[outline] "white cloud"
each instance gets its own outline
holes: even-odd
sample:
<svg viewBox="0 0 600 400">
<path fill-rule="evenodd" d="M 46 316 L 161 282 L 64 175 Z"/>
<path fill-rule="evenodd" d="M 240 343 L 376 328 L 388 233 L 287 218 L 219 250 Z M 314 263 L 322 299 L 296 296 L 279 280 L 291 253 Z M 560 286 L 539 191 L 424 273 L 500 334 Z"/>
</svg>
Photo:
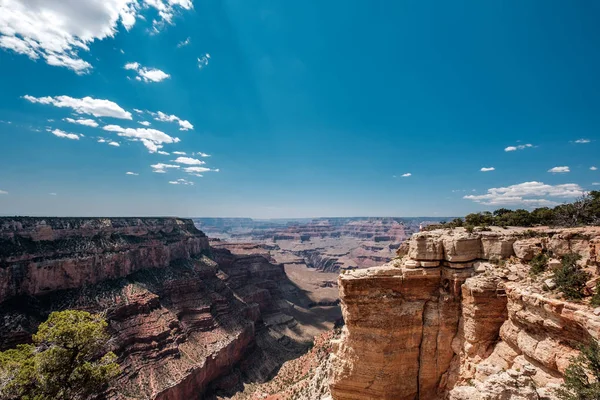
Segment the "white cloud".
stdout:
<svg viewBox="0 0 600 400">
<path fill-rule="evenodd" d="M 107 142 L 104 138 L 100 138 L 97 142 L 99 143 L 103 143 Z"/>
<path fill-rule="evenodd" d="M 103 99 L 97 99 L 87 96 L 81 99 L 75 98 L 68 96 L 50 96 L 37 98 L 26 94 L 23 98 L 33 103 L 37 103 L 55 106 L 61 108 L 70 108 L 79 114 L 89 114 L 98 117 L 109 117 L 132 120 L 131 112 L 126 111 L 117 104 L 111 101 Z"/>
<path fill-rule="evenodd" d="M 202 176 L 201 175 L 197 175 L 195 174 L 200 174 L 204 172 L 208 172 L 210 171 L 215 172 L 219 172 L 219 169 L 212 169 L 205 167 L 186 167 L 185 166 L 184 171 L 190 174 L 198 176 Z"/>
<path fill-rule="evenodd" d="M 159 151 L 156 153 L 163 155 L 169 155 L 171 154 L 165 151 Z"/>
<path fill-rule="evenodd" d="M 124 69 L 129 70 L 136 70 L 136 71 L 140 68 L 140 64 L 136 62 L 132 62 L 130 63 L 126 63 L 124 67 Z M 136 111 L 138 111 L 137 109 Z"/>
<path fill-rule="evenodd" d="M 593 182 L 592 185 L 595 186 L 600 186 L 600 182 Z"/>
<path fill-rule="evenodd" d="M 139 175 L 138 173 L 130 172 L 126 172 L 126 175 L 138 176 Z"/>
<path fill-rule="evenodd" d="M 48 194 L 52 196 L 57 196 L 57 194 L 58 193 L 52 192 Z"/>
<path fill-rule="evenodd" d="M 486 172 L 493 171 L 496 169 L 493 167 L 483 167 L 479 170 L 482 172 Z"/>
<path fill-rule="evenodd" d="M 7 194 L 8 194 L 8 192 L 3 190 L 0 190 L 0 195 Z"/>
<path fill-rule="evenodd" d="M 595 166 L 591 166 L 589 169 L 593 171 L 596 171 L 597 169 L 597 167 Z"/>
<path fill-rule="evenodd" d="M 126 63 L 124 67 L 127 70 L 133 70 L 137 72 L 136 80 L 140 81 L 142 80 L 145 82 L 160 82 L 166 79 L 170 78 L 170 75 L 159 69 L 153 68 L 148 68 L 141 66 L 138 62 Z"/>
<path fill-rule="evenodd" d="M 582 139 L 575 140 L 574 143 L 580 144 L 584 144 L 592 142 L 588 139 L 586 139 L 580 138 Z"/>
<path fill-rule="evenodd" d="M 531 144 L 526 144 L 524 145 L 510 146 L 505 148 L 504 151 L 507 152 L 519 150 L 523 150 L 524 149 L 533 147 L 533 145 Z"/>
<path fill-rule="evenodd" d="M 102 128 L 106 131 L 117 132 L 118 136 L 130 138 L 135 141 L 141 141 L 144 145 L 151 153 L 155 153 L 163 147 L 163 144 L 178 143 L 181 139 L 171 137 L 163 132 L 152 128 L 126 128 L 116 125 L 107 125 Z"/>
<path fill-rule="evenodd" d="M 169 184 L 180 185 L 194 185 L 194 183 L 185 179 L 182 178 L 175 181 L 169 181 Z"/>
<path fill-rule="evenodd" d="M 186 46 L 190 44 L 191 40 L 191 39 L 189 36 L 186 40 L 182 41 L 177 44 L 177 48 L 181 48 Z"/>
<path fill-rule="evenodd" d="M 134 108 L 133 110 L 137 113 L 139 114 L 143 114 L 145 112 L 142 110 Z"/>
<path fill-rule="evenodd" d="M 65 118 L 64 120 L 70 123 L 78 124 L 91 127 L 98 127 L 98 123 L 95 121 L 91 119 L 82 119 Z"/>
<path fill-rule="evenodd" d="M 79 0 L 75 1 L 43 0 L 1 0 L 0 5 L 0 48 L 25 55 L 33 60 L 44 59 L 48 65 L 65 67 L 81 75 L 91 70 L 92 65 L 81 58 L 80 53 L 90 51 L 89 45 L 95 41 L 115 36 L 118 31 L 119 23 L 127 30 L 131 29 L 138 18 L 144 18 L 138 13 L 151 7 L 157 10 L 158 18 L 152 22 L 156 31 L 157 27 L 166 23 L 171 24 L 175 12 L 181 9 L 190 10 L 193 6 L 191 0 Z"/>
<path fill-rule="evenodd" d="M 51 133 L 60 138 L 64 138 L 74 140 L 79 140 L 79 135 L 71 133 L 68 133 L 58 129 L 55 129 L 51 131 Z"/>
<path fill-rule="evenodd" d="M 547 206 L 558 204 L 544 197 L 567 199 L 581 196 L 584 192 L 582 188 L 577 184 L 572 184 L 548 185 L 541 182 L 532 181 L 506 187 L 494 188 L 488 189 L 486 194 L 480 195 L 467 195 L 462 197 L 482 204 L 495 206 L 506 205 Z"/>
<path fill-rule="evenodd" d="M 191 154 L 201 157 L 210 157 L 210 155 L 202 152 L 196 152 Z"/>
<path fill-rule="evenodd" d="M 120 144 L 118 142 L 112 141 L 108 143 L 108 145 L 116 147 L 120 147 Z"/>
<path fill-rule="evenodd" d="M 172 153 L 176 155 L 186 155 L 186 152 L 178 151 L 173 151 Z"/>
<path fill-rule="evenodd" d="M 153 112 L 148 112 L 153 116 L 155 120 L 165 122 L 177 122 L 181 128 L 178 130 L 186 131 L 184 130 L 189 130 L 194 128 L 192 124 L 188 121 L 180 118 L 174 115 L 168 115 L 160 111 L 155 113 Z"/>
<path fill-rule="evenodd" d="M 208 65 L 211 57 L 210 54 L 206 53 L 206 54 L 202 56 L 197 58 L 198 66 L 199 69 L 201 69 Z"/>
<path fill-rule="evenodd" d="M 205 164 L 205 162 L 200 160 L 189 157 L 179 157 L 175 160 L 172 160 L 175 162 L 180 164 L 191 165 L 201 165 Z"/>
<path fill-rule="evenodd" d="M 166 173 L 167 168 L 168 169 L 178 169 L 181 167 L 178 165 L 173 165 L 161 163 L 156 163 L 158 164 L 151 165 L 151 167 L 155 173 Z"/>
<path fill-rule="evenodd" d="M 567 166 L 556 166 L 558 167 L 554 167 L 548 170 L 548 172 L 555 173 L 566 173 L 570 172 L 570 168 Z"/>
<path fill-rule="evenodd" d="M 138 123 L 142 125 L 147 127 L 151 125 L 151 123 L 147 121 L 139 121 Z"/>
<path fill-rule="evenodd" d="M 400 176 L 402 177 L 409 177 L 413 175 L 410 173 L 405 173 Z"/>
</svg>

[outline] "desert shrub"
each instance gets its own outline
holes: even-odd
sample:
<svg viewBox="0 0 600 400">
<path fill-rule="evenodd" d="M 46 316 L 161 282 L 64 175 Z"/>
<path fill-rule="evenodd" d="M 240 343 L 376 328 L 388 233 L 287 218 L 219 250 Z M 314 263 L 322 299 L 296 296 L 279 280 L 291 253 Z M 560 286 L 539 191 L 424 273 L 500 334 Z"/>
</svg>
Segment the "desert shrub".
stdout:
<svg viewBox="0 0 600 400">
<path fill-rule="evenodd" d="M 465 228 L 468 233 L 473 233 L 474 231 L 474 226 L 469 224 L 470 225 L 465 225 Z"/>
<path fill-rule="evenodd" d="M 555 269 L 553 279 L 556 284 L 558 289 L 563 292 L 564 296 L 568 299 L 574 300 L 583 298 L 583 290 L 587 281 L 589 278 L 589 274 L 581 269 L 577 262 L 581 257 L 579 254 L 573 253 L 563 255 L 561 265 Z"/>
<path fill-rule="evenodd" d="M 101 392 L 112 379 L 118 375 L 119 367 L 114 354 L 105 350 L 109 337 L 106 331 L 107 324 L 101 316 L 82 311 L 68 310 L 50 314 L 48 320 L 40 325 L 31 345 L 23 345 L 0 353 L 0 398 L 8 400 L 18 399 L 33 400 L 73 400 L 93 398 Z"/>
<path fill-rule="evenodd" d="M 548 261 L 548 256 L 545 254 L 540 253 L 533 257 L 529 264 L 530 266 L 530 274 L 533 275 L 537 275 L 545 271 L 547 267 Z"/>
<path fill-rule="evenodd" d="M 597 281 L 595 289 L 595 292 L 592 297 L 590 303 L 592 306 L 596 307 L 600 306 L 600 281 Z"/>
<path fill-rule="evenodd" d="M 566 369 L 564 377 L 564 384 L 554 392 L 560 400 L 593 400 L 600 399 L 600 347 L 598 343 L 594 338 L 589 344 L 580 348 L 581 353 L 576 357 L 571 359 L 571 363 Z"/>
</svg>

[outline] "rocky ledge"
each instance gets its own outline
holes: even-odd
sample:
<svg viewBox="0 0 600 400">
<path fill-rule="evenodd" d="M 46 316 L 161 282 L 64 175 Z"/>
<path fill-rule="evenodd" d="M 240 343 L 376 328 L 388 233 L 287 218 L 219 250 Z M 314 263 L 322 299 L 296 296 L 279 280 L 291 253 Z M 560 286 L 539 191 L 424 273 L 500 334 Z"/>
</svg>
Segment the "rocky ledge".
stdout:
<svg viewBox="0 0 600 400">
<path fill-rule="evenodd" d="M 549 264 L 556 264 L 562 255 L 572 252 L 582 255 L 580 263 L 591 275 L 587 291 L 595 286 L 600 248 L 600 228 L 548 229 L 500 229 L 468 233 L 462 228 L 418 233 L 398 249 L 398 259 L 380 267 L 351 271 L 341 274 L 338 281 L 345 324 L 341 340 L 335 344 L 330 375 L 331 394 L 335 400 L 381 399 L 400 400 L 448 398 L 453 399 L 553 399 L 553 387 L 561 383 L 563 374 L 577 348 L 591 338 L 600 338 L 600 318 L 586 299 L 576 303 L 563 300 L 561 294 L 548 288 L 550 271 L 534 277 L 530 275 L 528 262 L 536 255 L 543 252 L 551 257 Z"/>
</svg>

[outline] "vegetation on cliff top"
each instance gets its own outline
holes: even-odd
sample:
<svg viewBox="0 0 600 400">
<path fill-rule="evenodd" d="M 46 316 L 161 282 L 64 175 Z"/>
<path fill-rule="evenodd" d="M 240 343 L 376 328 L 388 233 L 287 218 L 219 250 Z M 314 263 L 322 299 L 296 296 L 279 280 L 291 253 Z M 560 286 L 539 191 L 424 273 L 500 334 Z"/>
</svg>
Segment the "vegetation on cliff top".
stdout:
<svg viewBox="0 0 600 400">
<path fill-rule="evenodd" d="M 119 374 L 119 368 L 114 353 L 104 351 L 109 337 L 106 331 L 107 323 L 101 316 L 82 311 L 68 310 L 50 314 L 48 320 L 40 325 L 37 332 L 32 338 L 34 344 L 22 344 L 17 347 L 0 353 L 0 399 L 46 400 L 89 399 L 101 392 L 111 380 Z"/>
<path fill-rule="evenodd" d="M 591 191 L 574 202 L 559 205 L 553 208 L 545 207 L 537 208 L 530 212 L 524 209 L 511 210 L 506 208 L 501 208 L 491 212 L 488 211 L 468 214 L 464 219 L 456 218 L 450 222 L 432 225 L 428 226 L 426 230 L 442 228 L 465 227 L 468 231 L 472 231 L 474 226 L 499 226 L 503 227 L 508 226 L 518 226 L 529 227 L 538 225 L 543 226 L 551 226 L 570 227 L 584 225 L 600 225 L 600 191 Z"/>
<path fill-rule="evenodd" d="M 589 344 L 580 348 L 581 352 L 578 356 L 572 359 L 570 364 L 565 371 L 564 379 L 564 383 L 556 392 L 557 397 L 562 400 L 593 400 L 600 399 L 600 344 L 593 338 Z"/>
</svg>

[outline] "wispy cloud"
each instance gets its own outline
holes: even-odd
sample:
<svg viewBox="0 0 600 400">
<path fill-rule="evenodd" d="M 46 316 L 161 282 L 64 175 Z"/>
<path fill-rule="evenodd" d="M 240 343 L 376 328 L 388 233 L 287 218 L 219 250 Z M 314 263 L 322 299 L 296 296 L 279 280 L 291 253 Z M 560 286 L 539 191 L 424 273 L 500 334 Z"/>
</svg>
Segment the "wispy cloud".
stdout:
<svg viewBox="0 0 600 400">
<path fill-rule="evenodd" d="M 200 160 L 189 157 L 179 157 L 176 159 L 171 161 L 181 164 L 190 165 L 201 165 L 205 164 L 205 162 Z M 175 152 L 172 153 L 176 154 Z"/>
<path fill-rule="evenodd" d="M 545 206 L 556 205 L 557 203 L 546 198 L 562 198 L 560 199 L 574 198 L 582 195 L 584 191 L 579 185 L 574 183 L 557 185 L 548 185 L 541 182 L 531 181 L 533 182 L 526 182 L 506 187 L 494 188 L 488 189 L 486 194 L 480 195 L 467 195 L 462 198 L 467 199 L 483 204 L 495 206 L 506 205 Z"/>
<path fill-rule="evenodd" d="M 8 191 L 2 190 L 0 190 L 0 195 L 3 195 L 8 194 Z"/>
<path fill-rule="evenodd" d="M 580 138 L 582 139 L 575 140 L 574 143 L 581 144 L 586 144 L 592 142 L 588 139 L 586 139 Z"/>
<path fill-rule="evenodd" d="M 176 155 L 186 155 L 186 152 L 178 151 L 173 151 L 172 153 Z"/>
<path fill-rule="evenodd" d="M 160 111 L 156 112 L 149 112 L 149 114 L 153 116 L 155 120 L 163 122 L 174 122 L 178 123 L 180 127 L 179 130 L 185 131 L 193 129 L 195 127 L 188 121 L 182 119 L 175 115 L 169 115 Z"/>
<path fill-rule="evenodd" d="M 169 181 L 169 184 L 180 185 L 194 185 L 194 182 L 186 180 L 187 179 L 180 178 L 182 179 L 178 179 L 175 181 Z"/>
<path fill-rule="evenodd" d="M 57 193 L 53 192 L 49 193 L 50 196 L 57 196 Z"/>
<path fill-rule="evenodd" d="M 156 163 L 158 164 L 151 165 L 151 167 L 155 173 L 166 173 L 167 168 L 168 169 L 179 169 L 180 167 L 179 165 L 175 165 L 160 163 Z"/>
<path fill-rule="evenodd" d="M 483 167 L 479 170 L 482 172 L 486 172 L 493 171 L 496 169 L 493 167 Z"/>
<path fill-rule="evenodd" d="M 116 103 L 103 99 L 97 99 L 87 96 L 80 99 L 67 96 L 50 96 L 37 98 L 29 95 L 24 95 L 23 98 L 33 103 L 37 103 L 41 104 L 50 105 L 61 108 L 70 108 L 79 114 L 88 114 L 97 117 L 108 117 L 131 120 L 132 116 L 130 112 L 126 111 Z"/>
<path fill-rule="evenodd" d="M 206 153 L 200 152 L 196 152 L 191 154 L 193 155 L 205 158 L 206 157 L 210 157 L 210 155 Z"/>
<path fill-rule="evenodd" d="M 118 142 L 112 141 L 108 143 L 108 145 L 116 147 L 120 147 L 120 144 Z"/>
<path fill-rule="evenodd" d="M 191 39 L 189 36 L 186 40 L 182 41 L 177 44 L 177 48 L 181 48 L 186 46 L 190 44 L 191 43 Z"/>
<path fill-rule="evenodd" d="M 593 171 L 596 171 L 597 169 L 597 167 L 595 166 L 591 166 L 589 169 Z"/>
<path fill-rule="evenodd" d="M 504 149 L 505 152 L 509 152 L 513 151 L 522 150 L 533 147 L 533 145 L 531 144 L 523 144 L 525 145 L 509 146 Z"/>
<path fill-rule="evenodd" d="M 405 173 L 400 176 L 402 177 L 409 177 L 413 175 L 410 173 Z"/>
<path fill-rule="evenodd" d="M 151 125 L 151 123 L 147 121 L 139 121 L 138 123 L 142 125 L 147 127 Z"/>
<path fill-rule="evenodd" d="M 212 56 L 208 53 L 206 53 L 206 54 L 202 56 L 197 58 L 198 66 L 199 69 L 202 69 L 208 65 L 211 57 Z"/>
<path fill-rule="evenodd" d="M 98 127 L 99 124 L 94 120 L 90 119 L 81 119 L 65 118 L 64 120 L 69 123 L 78 124 L 91 127 Z"/>
<path fill-rule="evenodd" d="M 150 82 L 160 82 L 166 79 L 170 79 L 170 75 L 159 69 L 143 67 L 138 62 L 133 62 L 125 64 L 124 68 L 127 70 L 131 70 L 136 71 L 137 75 L 135 79 L 139 81 Z"/>
<path fill-rule="evenodd" d="M 60 138 L 64 138 L 74 140 L 79 140 L 79 135 L 72 133 L 68 133 L 58 129 L 55 129 L 51 131 L 51 133 Z"/>
<path fill-rule="evenodd" d="M 200 174 L 207 172 L 219 172 L 219 169 L 213 169 L 205 167 L 199 167 L 195 166 L 193 167 L 186 167 L 185 166 L 184 171 L 190 174 L 196 176 L 200 177 L 204 176 Z"/>
<path fill-rule="evenodd" d="M 139 174 L 140 173 L 136 173 L 128 171 L 127 173 L 126 171 L 126 175 L 138 176 Z"/>
<path fill-rule="evenodd" d="M 558 167 L 554 167 L 548 170 L 548 172 L 553 173 L 566 173 L 570 172 L 570 168 L 567 166 L 556 166 Z"/>
<path fill-rule="evenodd" d="M 181 139 L 172 137 L 161 131 L 150 128 L 126 128 L 116 125 L 107 125 L 102 128 L 106 131 L 117 132 L 118 136 L 130 138 L 130 139 L 136 141 L 141 141 L 150 153 L 154 153 L 164 146 L 162 144 L 178 143 Z"/>
<path fill-rule="evenodd" d="M 158 154 L 165 155 L 170 155 L 170 153 L 165 151 L 164 151 L 160 150 L 162 151 L 157 151 Z"/>
</svg>

